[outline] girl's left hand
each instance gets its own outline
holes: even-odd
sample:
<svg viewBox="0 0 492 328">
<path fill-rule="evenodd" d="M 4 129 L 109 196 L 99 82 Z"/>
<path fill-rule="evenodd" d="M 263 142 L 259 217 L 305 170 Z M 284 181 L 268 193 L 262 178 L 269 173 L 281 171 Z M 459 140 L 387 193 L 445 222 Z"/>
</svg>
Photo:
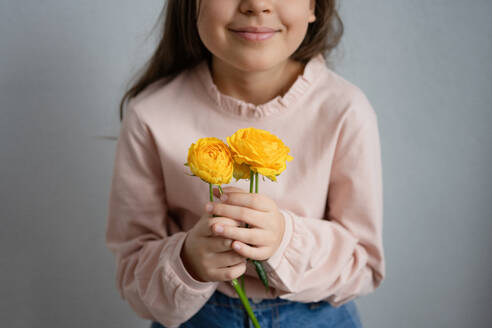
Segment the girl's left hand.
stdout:
<svg viewBox="0 0 492 328">
<path fill-rule="evenodd" d="M 283 237 L 285 226 L 283 215 L 279 210 L 275 201 L 264 195 L 259 193 L 251 193 L 239 188 L 231 187 L 224 187 L 223 191 L 226 198 L 220 202 L 208 202 L 212 207 L 208 213 L 237 220 L 248 224 L 249 228 L 241 227 L 235 227 L 228 225 L 222 226 L 223 230 L 219 231 L 219 224 L 214 225 L 212 231 L 217 236 L 233 240 L 232 247 L 237 253 L 247 258 L 261 261 L 270 258 L 275 252 L 279 246 Z M 219 197 L 219 190 L 214 187 L 214 196 Z M 236 245 L 241 248 L 235 249 Z"/>
</svg>

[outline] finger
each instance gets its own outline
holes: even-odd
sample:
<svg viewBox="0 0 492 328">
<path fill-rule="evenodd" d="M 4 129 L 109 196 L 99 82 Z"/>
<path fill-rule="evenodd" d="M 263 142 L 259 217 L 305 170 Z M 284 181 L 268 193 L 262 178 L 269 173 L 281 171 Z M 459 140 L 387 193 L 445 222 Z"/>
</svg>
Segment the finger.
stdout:
<svg viewBox="0 0 492 328">
<path fill-rule="evenodd" d="M 245 207 L 259 211 L 266 212 L 272 211 L 274 207 L 272 201 L 267 197 L 261 194 L 254 193 L 234 192 L 225 192 L 221 199 L 221 203 L 225 203 Z"/>
<path fill-rule="evenodd" d="M 213 194 L 214 198 L 218 198 L 216 199 L 220 198 L 221 194 L 219 189 L 215 187 L 213 189 Z"/>
<path fill-rule="evenodd" d="M 213 209 L 212 207 L 211 213 L 217 215 L 221 217 L 225 217 L 241 221 L 253 226 L 258 227 L 263 227 L 265 222 L 264 217 L 264 212 L 260 212 L 246 207 L 239 206 L 222 203 L 213 204 Z"/>
<path fill-rule="evenodd" d="M 247 258 L 260 261 L 267 260 L 269 257 L 269 247 L 261 246 L 263 247 L 256 247 L 250 246 L 239 241 L 234 241 L 232 244 L 233 248 L 232 248 L 235 252 L 244 257 Z M 235 248 L 238 247 L 240 248 Z"/>
<path fill-rule="evenodd" d="M 221 194 L 219 189 L 216 187 L 214 187 L 213 190 L 213 194 L 215 198 L 220 198 Z"/>
<path fill-rule="evenodd" d="M 227 192 L 236 192 L 249 193 L 249 191 L 240 188 L 228 186 L 223 188 L 222 189 L 224 193 Z M 213 193 L 214 197 L 218 198 L 222 195 L 220 192 L 219 188 L 215 187 L 213 189 Z"/>
<path fill-rule="evenodd" d="M 239 277 L 245 273 L 246 269 L 246 262 L 242 263 L 240 263 L 230 267 L 223 268 L 219 268 L 215 270 L 214 275 L 218 277 L 220 281 L 230 281 Z"/>
<path fill-rule="evenodd" d="M 214 198 L 219 198 L 220 196 L 220 194 L 218 188 L 213 188 L 213 194 Z"/>
<path fill-rule="evenodd" d="M 244 243 L 250 244 L 256 246 L 261 246 L 270 245 L 272 242 L 269 240 L 271 239 L 270 234 L 266 231 L 261 229 L 253 228 L 247 228 L 228 226 L 222 226 L 223 231 L 218 231 L 217 228 L 220 224 L 216 224 L 213 229 L 214 235 L 222 237 L 228 239 L 240 241 Z"/>
<path fill-rule="evenodd" d="M 224 187 L 223 190 L 225 192 L 238 192 L 249 193 L 249 190 L 244 189 L 236 187 L 230 186 L 226 186 L 228 187 Z"/>
<path fill-rule="evenodd" d="M 232 250 L 229 250 L 229 251 L 216 254 L 215 258 L 214 259 L 216 267 L 217 268 L 226 268 L 232 266 L 234 266 L 241 263 L 246 263 L 246 258 L 243 257 Z"/>
<path fill-rule="evenodd" d="M 210 252 L 219 253 L 224 252 L 232 250 L 232 244 L 233 240 L 221 237 L 208 237 L 209 247 Z"/>
<path fill-rule="evenodd" d="M 217 225 L 220 225 L 224 227 L 227 226 L 234 226 L 232 227 L 240 226 L 240 221 L 231 218 L 223 217 L 211 217 L 207 218 L 207 230 L 205 234 L 205 236 L 216 236 L 214 227 L 216 228 Z"/>
</svg>

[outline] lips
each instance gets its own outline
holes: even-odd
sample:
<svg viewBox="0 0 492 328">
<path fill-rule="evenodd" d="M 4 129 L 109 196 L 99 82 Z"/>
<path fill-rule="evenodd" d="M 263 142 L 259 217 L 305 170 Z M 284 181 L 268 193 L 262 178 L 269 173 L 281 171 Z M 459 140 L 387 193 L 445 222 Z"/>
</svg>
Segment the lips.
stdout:
<svg viewBox="0 0 492 328">
<path fill-rule="evenodd" d="M 278 31 L 279 30 L 267 27 L 263 27 L 257 26 L 259 27 L 251 26 L 247 26 L 245 27 L 233 28 L 232 30 L 236 32 L 241 32 L 260 33 L 270 33 Z"/>
<path fill-rule="evenodd" d="M 234 32 L 243 39 L 251 41 L 261 41 L 269 39 L 274 36 L 274 35 L 278 30 L 266 27 L 260 27 L 248 26 L 246 27 L 241 27 L 232 29 L 230 30 Z"/>
</svg>

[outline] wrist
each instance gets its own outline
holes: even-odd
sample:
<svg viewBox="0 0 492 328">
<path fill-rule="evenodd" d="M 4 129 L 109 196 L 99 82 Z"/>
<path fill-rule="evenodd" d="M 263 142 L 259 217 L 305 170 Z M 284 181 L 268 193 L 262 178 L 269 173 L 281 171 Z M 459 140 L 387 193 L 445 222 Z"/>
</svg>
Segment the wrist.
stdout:
<svg viewBox="0 0 492 328">
<path fill-rule="evenodd" d="M 286 221 L 284 214 L 283 215 L 282 211 L 279 211 L 280 221 L 281 227 L 279 231 L 281 231 L 279 240 L 278 240 L 277 244 L 277 248 L 279 247 L 283 239 L 285 233 L 285 229 Z"/>
<path fill-rule="evenodd" d="M 189 235 L 187 235 L 180 253 L 180 257 L 184 267 L 191 277 L 196 280 L 200 282 L 205 282 L 207 281 L 202 280 L 196 272 L 193 267 L 192 263 L 189 258 L 187 250 L 187 242 Z"/>
</svg>

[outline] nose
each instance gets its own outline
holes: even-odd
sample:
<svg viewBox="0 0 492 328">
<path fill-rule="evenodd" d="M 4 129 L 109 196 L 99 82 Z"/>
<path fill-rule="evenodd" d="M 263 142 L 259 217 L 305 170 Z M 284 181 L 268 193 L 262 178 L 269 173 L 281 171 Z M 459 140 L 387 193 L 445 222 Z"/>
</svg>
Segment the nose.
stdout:
<svg viewBox="0 0 492 328">
<path fill-rule="evenodd" d="M 240 7 L 240 11 L 245 14 L 248 15 L 254 15 L 262 13 L 266 13 L 267 14 L 271 13 L 272 9 L 271 1 L 267 0 L 243 0 L 245 1 L 241 1 Z"/>
</svg>

